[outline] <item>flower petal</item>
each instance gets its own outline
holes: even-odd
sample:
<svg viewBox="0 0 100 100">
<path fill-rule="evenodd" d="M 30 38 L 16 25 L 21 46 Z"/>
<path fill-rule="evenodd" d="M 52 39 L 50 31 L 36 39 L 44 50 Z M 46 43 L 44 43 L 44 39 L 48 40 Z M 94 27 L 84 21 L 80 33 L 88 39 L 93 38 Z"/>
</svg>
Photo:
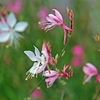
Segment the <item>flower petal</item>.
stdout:
<svg viewBox="0 0 100 100">
<path fill-rule="evenodd" d="M 15 27 L 14 30 L 19 32 L 23 32 L 26 28 L 28 25 L 28 23 L 26 22 L 18 22 Z"/>
<path fill-rule="evenodd" d="M 63 20 L 62 16 L 58 10 L 54 9 L 52 10 L 56 13 L 54 14 L 58 17 L 56 18 L 59 18 L 62 22 Z"/>
<path fill-rule="evenodd" d="M 0 42 L 4 42 L 8 41 L 9 37 L 10 37 L 10 33 L 6 32 L 2 32 L 0 35 Z"/>
<path fill-rule="evenodd" d="M 35 53 L 37 57 L 40 57 L 40 53 L 37 47 L 34 46 L 35 50 Z"/>
<path fill-rule="evenodd" d="M 9 28 L 7 24 L 6 23 L 2 23 L 1 21 L 0 26 L 0 30 L 3 31 L 9 31 Z"/>
<path fill-rule="evenodd" d="M 83 81 L 83 85 L 84 84 L 89 81 L 90 81 L 92 76 L 85 76 Z"/>
<path fill-rule="evenodd" d="M 58 73 L 56 71 L 52 70 L 50 70 L 50 73 L 48 70 L 44 72 L 43 75 L 43 76 L 47 77 L 51 77 L 57 75 Z"/>
<path fill-rule="evenodd" d="M 37 61 L 37 58 L 32 51 L 24 51 L 25 54 L 33 61 Z"/>
<path fill-rule="evenodd" d="M 52 76 L 54 77 L 49 77 L 45 79 L 46 84 L 48 88 L 52 86 L 55 81 L 58 77 L 59 76 Z"/>
<path fill-rule="evenodd" d="M 37 73 L 41 73 L 43 70 L 44 72 L 44 70 L 47 65 L 47 63 L 44 64 L 40 66 L 39 67 L 37 71 Z"/>
<path fill-rule="evenodd" d="M 92 70 L 97 73 L 98 72 L 96 68 L 93 64 L 89 63 L 86 63 L 86 66 L 90 68 Z"/>
<path fill-rule="evenodd" d="M 13 28 L 16 23 L 17 20 L 16 19 L 15 15 L 12 13 L 10 13 L 7 17 L 7 22 L 10 27 Z"/>
<path fill-rule="evenodd" d="M 50 14 L 48 15 L 50 19 L 60 21 L 59 18 L 58 18 L 54 15 L 52 14 Z"/>
<path fill-rule="evenodd" d="M 54 20 L 47 16 L 46 19 L 47 21 L 53 23 L 54 21 Z"/>
</svg>

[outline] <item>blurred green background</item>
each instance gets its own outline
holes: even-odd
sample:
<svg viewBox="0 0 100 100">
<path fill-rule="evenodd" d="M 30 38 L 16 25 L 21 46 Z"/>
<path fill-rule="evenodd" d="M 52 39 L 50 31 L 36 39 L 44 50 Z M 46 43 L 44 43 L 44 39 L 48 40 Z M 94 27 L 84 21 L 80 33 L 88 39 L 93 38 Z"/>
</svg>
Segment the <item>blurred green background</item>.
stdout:
<svg viewBox="0 0 100 100">
<path fill-rule="evenodd" d="M 100 73 L 100 60 L 99 62 L 100 56 L 100 52 L 98 51 L 99 47 L 99 44 L 98 44 L 94 41 L 93 36 L 95 34 L 99 34 L 100 32 L 100 1 L 98 0 L 23 0 L 22 3 L 22 7 L 20 11 L 16 16 L 18 21 L 22 21 L 20 20 L 26 21 L 30 24 L 29 25 L 25 32 L 21 33 L 24 37 L 24 39 L 20 39 L 19 41 L 20 43 L 20 47 L 16 49 L 13 46 L 9 48 L 5 48 L 5 44 L 0 44 L 0 100 L 94 100 L 94 95 L 95 97 L 97 83 L 96 83 L 94 78 L 92 78 L 91 82 L 87 83 L 84 86 L 82 83 L 84 76 L 84 74 L 82 70 L 82 66 L 87 62 L 89 62 L 95 65 Z M 84 58 L 81 66 L 75 67 L 72 66 L 73 70 L 73 76 L 67 80 L 66 80 L 62 78 L 66 83 L 66 85 L 62 85 L 57 79 L 55 83 L 54 83 L 52 87 L 48 88 L 46 86 L 45 81 L 42 81 L 40 85 L 38 86 L 41 90 L 41 94 L 39 98 L 35 98 L 30 95 L 30 91 L 35 88 L 36 88 L 38 83 L 40 82 L 42 78 L 42 74 L 39 74 L 37 78 L 35 77 L 26 81 L 25 80 L 27 70 L 32 66 L 33 62 L 24 54 L 24 50 L 30 50 L 34 51 L 33 45 L 34 47 L 34 45 L 40 49 L 38 50 L 41 50 L 43 41 L 45 38 L 45 40 L 50 42 L 52 50 L 52 56 L 54 56 L 62 50 L 63 46 L 63 32 L 62 28 L 58 26 L 51 30 L 46 33 L 38 27 L 39 18 L 37 16 L 38 11 L 40 10 L 41 6 L 43 6 L 47 7 L 49 13 L 53 12 L 52 11 L 52 7 L 58 9 L 61 13 L 64 19 L 64 23 L 69 26 L 68 15 L 67 17 L 66 9 L 66 5 L 67 5 L 73 10 L 74 14 L 74 31 L 67 46 L 66 52 L 65 54 L 60 60 L 57 65 L 57 67 L 62 68 L 64 64 L 69 64 L 71 60 L 73 57 L 71 50 L 73 46 L 78 44 L 82 46 L 84 51 Z M 1 4 L 5 6 L 6 2 L 12 2 L 12 0 L 0 0 Z M 98 98 L 97 100 L 100 100 L 100 94 Z"/>
</svg>

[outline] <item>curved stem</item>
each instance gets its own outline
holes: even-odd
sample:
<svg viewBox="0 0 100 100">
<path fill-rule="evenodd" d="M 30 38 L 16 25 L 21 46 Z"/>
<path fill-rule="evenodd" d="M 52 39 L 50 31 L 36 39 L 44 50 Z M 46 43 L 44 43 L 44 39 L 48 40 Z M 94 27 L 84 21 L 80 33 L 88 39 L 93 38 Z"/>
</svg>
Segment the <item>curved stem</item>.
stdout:
<svg viewBox="0 0 100 100">
<path fill-rule="evenodd" d="M 35 86 L 35 89 L 34 87 L 30 93 L 30 96 L 34 90 L 40 85 L 45 78 L 46 77 L 42 78 L 40 82 Z"/>
<path fill-rule="evenodd" d="M 60 99 L 61 100 L 65 99 L 64 98 L 65 90 L 62 90 L 62 93 Z"/>
<path fill-rule="evenodd" d="M 69 41 L 69 37 L 67 37 L 67 41 L 65 45 L 60 54 L 58 58 L 58 61 L 62 56 L 62 55 L 65 51 Z"/>
</svg>

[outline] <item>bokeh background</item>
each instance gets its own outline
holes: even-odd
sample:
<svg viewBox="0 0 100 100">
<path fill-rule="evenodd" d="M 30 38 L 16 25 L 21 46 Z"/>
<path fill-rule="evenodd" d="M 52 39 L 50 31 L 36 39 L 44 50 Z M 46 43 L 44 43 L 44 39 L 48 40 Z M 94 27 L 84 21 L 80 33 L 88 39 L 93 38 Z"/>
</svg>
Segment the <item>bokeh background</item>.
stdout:
<svg viewBox="0 0 100 100">
<path fill-rule="evenodd" d="M 100 45 L 94 40 L 93 36 L 96 34 L 100 34 L 100 1 L 98 0 L 21 0 L 22 4 L 21 8 L 18 13 L 15 13 L 16 16 L 18 21 L 26 21 L 30 24 L 29 25 L 25 32 L 21 33 L 24 37 L 24 39 L 19 39 L 20 45 L 17 49 L 13 46 L 9 48 L 5 48 L 5 42 L 4 44 L 0 44 L 0 100 L 100 100 L 100 93 L 97 99 L 94 99 L 98 90 L 97 85 L 96 81 L 95 83 L 95 78 L 92 78 L 92 80 L 84 85 L 82 84 L 84 76 L 84 74 L 82 70 L 83 64 L 84 66 L 86 62 L 89 62 L 93 64 L 97 67 L 99 74 L 100 72 L 100 53 L 98 50 Z M 58 9 L 61 13 L 64 19 L 64 23 L 69 26 L 68 15 L 67 17 L 66 9 L 66 5 L 67 5 L 73 10 L 74 14 L 74 30 L 67 46 L 66 52 L 65 54 L 60 60 L 57 65 L 58 68 L 62 68 L 64 64 L 70 64 L 74 56 L 72 53 L 72 47 L 76 45 L 80 45 L 83 49 L 83 54 L 80 65 L 73 66 L 75 65 L 72 66 L 73 70 L 73 76 L 68 79 L 69 80 L 64 79 L 56 80 L 52 87 L 48 88 L 47 88 L 44 80 L 38 85 L 42 78 L 42 74 L 39 74 L 37 78 L 35 77 L 26 81 L 25 80 L 27 70 L 32 66 L 33 62 L 24 54 L 24 50 L 30 50 L 34 51 L 33 45 L 34 47 L 34 45 L 39 48 L 40 51 L 42 47 L 43 40 L 49 41 L 51 45 L 52 51 L 52 56 L 54 56 L 58 53 L 59 54 L 63 47 L 63 32 L 62 28 L 58 26 L 51 30 L 46 33 L 42 30 L 39 27 L 38 23 L 40 20 L 37 15 L 39 11 L 42 6 L 46 7 L 48 9 L 48 13 L 52 13 L 52 9 L 54 8 Z M 0 0 L 1 4 L 8 9 L 7 6 L 10 2 L 14 2 L 14 0 Z M 39 96 L 35 97 L 31 94 L 30 93 L 33 89 L 37 89 L 38 88 L 40 92 Z M 61 81 L 64 81 L 65 85 L 61 84 L 64 83 Z M 9 11 L 13 11 L 10 8 Z"/>
</svg>

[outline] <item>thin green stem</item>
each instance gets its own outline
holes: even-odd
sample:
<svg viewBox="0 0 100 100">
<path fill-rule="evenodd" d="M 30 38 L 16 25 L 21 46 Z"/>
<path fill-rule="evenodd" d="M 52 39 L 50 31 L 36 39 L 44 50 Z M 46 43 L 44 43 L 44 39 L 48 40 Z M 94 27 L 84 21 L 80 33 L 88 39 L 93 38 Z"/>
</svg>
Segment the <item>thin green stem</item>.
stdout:
<svg viewBox="0 0 100 100">
<path fill-rule="evenodd" d="M 61 100 L 65 99 L 64 98 L 65 90 L 63 88 L 60 99 Z"/>
<path fill-rule="evenodd" d="M 67 36 L 67 41 L 65 45 L 60 54 L 58 58 L 58 61 L 62 56 L 62 55 L 66 50 L 66 48 L 69 42 L 69 38 Z"/>
<path fill-rule="evenodd" d="M 30 96 L 34 90 L 42 83 L 45 78 L 46 77 L 42 78 L 40 82 L 34 87 L 30 93 Z"/>
<path fill-rule="evenodd" d="M 61 84 L 60 80 L 58 80 L 58 85 L 59 83 L 64 92 L 63 97 L 63 99 L 59 99 L 62 100 L 64 99 L 65 92 L 68 96 L 66 96 L 70 99 L 68 100 L 71 100 L 70 96 L 68 92 L 68 88 L 67 90 L 65 86 Z"/>
</svg>

